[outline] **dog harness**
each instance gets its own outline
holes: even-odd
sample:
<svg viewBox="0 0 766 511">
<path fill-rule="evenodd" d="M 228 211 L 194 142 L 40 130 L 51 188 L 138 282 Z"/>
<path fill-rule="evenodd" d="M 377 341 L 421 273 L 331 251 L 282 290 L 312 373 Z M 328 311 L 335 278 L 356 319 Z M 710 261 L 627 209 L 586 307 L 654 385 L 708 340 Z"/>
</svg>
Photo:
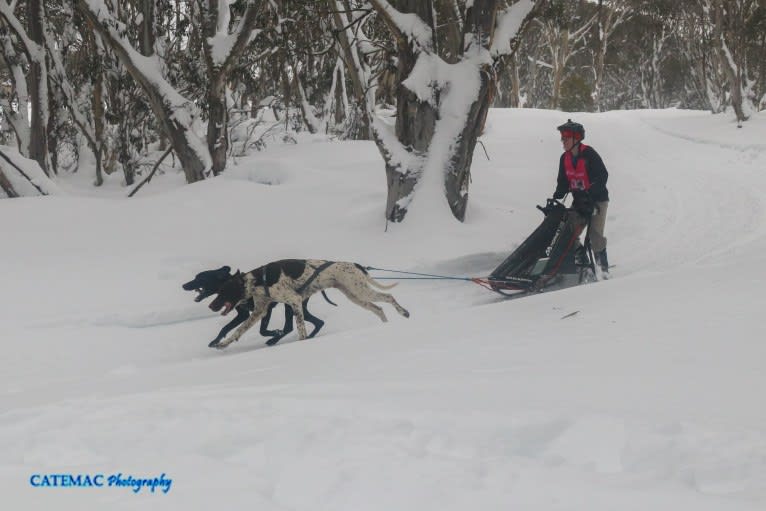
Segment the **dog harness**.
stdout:
<svg viewBox="0 0 766 511">
<path fill-rule="evenodd" d="M 336 262 L 333 261 L 326 261 L 326 262 L 314 269 L 314 273 L 296 290 L 297 293 L 302 295 L 303 293 L 310 285 L 319 275 L 323 271 Z"/>
<path fill-rule="evenodd" d="M 585 159 L 582 155 L 583 151 L 588 147 L 584 144 L 580 144 L 580 149 L 576 164 L 574 163 L 572 155 L 570 151 L 565 152 L 564 163 L 564 168 L 570 186 L 570 190 L 574 191 L 579 190 L 586 190 L 590 189 L 591 185 L 585 164 Z"/>
</svg>

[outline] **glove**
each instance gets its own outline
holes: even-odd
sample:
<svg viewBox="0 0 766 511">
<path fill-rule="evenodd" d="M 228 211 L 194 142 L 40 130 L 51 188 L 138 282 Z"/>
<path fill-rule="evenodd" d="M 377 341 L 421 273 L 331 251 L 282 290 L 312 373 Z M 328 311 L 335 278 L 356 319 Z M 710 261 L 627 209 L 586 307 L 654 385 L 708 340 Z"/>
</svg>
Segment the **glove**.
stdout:
<svg viewBox="0 0 766 511">
<path fill-rule="evenodd" d="M 594 212 L 595 205 L 588 192 L 586 191 L 572 191 L 573 199 L 573 209 L 580 215 L 588 219 Z"/>
<path fill-rule="evenodd" d="M 547 216 L 552 212 L 553 212 L 555 208 L 557 203 L 554 199 L 548 199 L 546 200 L 546 204 L 544 207 L 538 205 L 537 208 L 546 216 Z"/>
</svg>

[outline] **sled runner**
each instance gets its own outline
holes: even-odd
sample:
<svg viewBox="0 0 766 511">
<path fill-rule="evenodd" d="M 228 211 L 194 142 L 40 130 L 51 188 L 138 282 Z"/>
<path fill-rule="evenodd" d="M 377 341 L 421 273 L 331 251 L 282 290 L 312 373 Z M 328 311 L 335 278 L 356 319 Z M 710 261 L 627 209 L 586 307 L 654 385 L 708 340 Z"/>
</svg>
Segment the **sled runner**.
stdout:
<svg viewBox="0 0 766 511">
<path fill-rule="evenodd" d="M 587 228 L 589 220 L 555 199 L 548 199 L 545 207 L 537 206 L 545 215 L 544 220 L 530 236 L 499 265 L 488 277 L 477 282 L 505 295 L 525 294 L 529 292 L 541 291 L 551 287 L 567 287 L 590 281 L 595 279 L 595 270 L 594 259 L 587 236 L 583 246 L 578 239 L 583 230 Z"/>
</svg>

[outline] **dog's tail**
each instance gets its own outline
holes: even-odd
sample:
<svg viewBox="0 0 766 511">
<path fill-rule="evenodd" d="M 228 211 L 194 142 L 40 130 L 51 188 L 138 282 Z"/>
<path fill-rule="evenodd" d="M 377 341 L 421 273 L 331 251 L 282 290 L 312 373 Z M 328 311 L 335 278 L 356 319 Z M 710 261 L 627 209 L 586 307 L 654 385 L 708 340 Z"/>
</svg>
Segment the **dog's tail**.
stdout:
<svg viewBox="0 0 766 511">
<path fill-rule="evenodd" d="M 335 306 L 337 306 L 337 304 L 331 301 L 324 290 L 322 290 L 321 293 L 326 301 L 332 305 Z"/>
<path fill-rule="evenodd" d="M 387 285 L 382 284 L 378 282 L 374 279 L 368 274 L 365 274 L 368 283 L 372 286 L 379 289 L 386 290 L 390 289 L 396 286 L 398 283 L 394 283 Z"/>
</svg>

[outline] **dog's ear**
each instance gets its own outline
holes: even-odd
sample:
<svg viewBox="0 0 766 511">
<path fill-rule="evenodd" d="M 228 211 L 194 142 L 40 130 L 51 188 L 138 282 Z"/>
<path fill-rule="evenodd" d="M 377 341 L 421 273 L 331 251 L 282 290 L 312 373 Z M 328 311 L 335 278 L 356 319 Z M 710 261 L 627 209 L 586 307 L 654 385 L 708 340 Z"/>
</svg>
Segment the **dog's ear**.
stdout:
<svg viewBox="0 0 766 511">
<path fill-rule="evenodd" d="M 243 275 L 240 270 L 237 270 L 235 274 L 234 273 L 234 277 L 240 280 L 243 280 Z"/>
</svg>

